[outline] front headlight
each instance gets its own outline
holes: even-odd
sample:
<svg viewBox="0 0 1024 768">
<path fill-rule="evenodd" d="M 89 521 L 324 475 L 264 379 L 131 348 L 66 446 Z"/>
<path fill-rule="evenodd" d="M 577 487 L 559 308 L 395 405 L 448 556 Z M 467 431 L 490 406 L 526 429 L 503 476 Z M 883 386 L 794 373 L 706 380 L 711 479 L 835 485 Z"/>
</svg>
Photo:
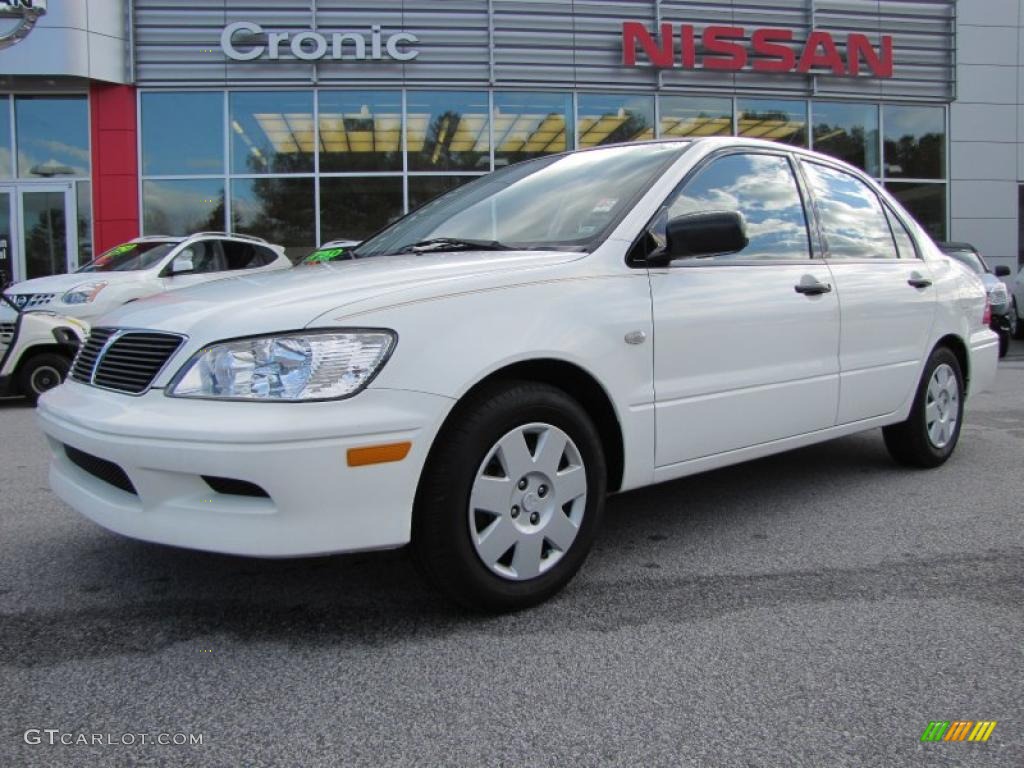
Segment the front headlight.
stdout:
<svg viewBox="0 0 1024 768">
<path fill-rule="evenodd" d="M 77 285 L 68 291 L 62 296 L 61 301 L 66 304 L 80 304 L 89 303 L 95 300 L 98 295 L 109 283 L 101 281 L 99 282 L 90 282 Z"/>
<path fill-rule="evenodd" d="M 1002 283 L 996 286 L 993 286 L 989 291 L 989 299 L 991 304 L 998 306 L 1006 303 L 1009 301 L 1009 297 L 1007 289 Z"/>
<path fill-rule="evenodd" d="M 366 387 L 387 360 L 398 340 L 394 331 L 378 329 L 354 330 L 304 331 L 228 341 L 210 345 L 196 354 L 173 379 L 168 391 L 170 397 L 257 401 L 301 401 L 338 399 L 353 396 Z"/>
</svg>

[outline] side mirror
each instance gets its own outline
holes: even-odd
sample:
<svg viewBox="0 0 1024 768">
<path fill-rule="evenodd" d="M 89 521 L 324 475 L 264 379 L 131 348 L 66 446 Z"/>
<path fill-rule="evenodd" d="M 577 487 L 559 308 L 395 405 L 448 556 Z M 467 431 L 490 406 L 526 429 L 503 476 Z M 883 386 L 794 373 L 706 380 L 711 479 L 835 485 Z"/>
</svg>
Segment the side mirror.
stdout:
<svg viewBox="0 0 1024 768">
<path fill-rule="evenodd" d="M 1003 265 L 999 265 L 994 268 L 994 276 L 1002 278 L 1011 276 L 1011 271 L 1008 266 Z"/>
<path fill-rule="evenodd" d="M 728 254 L 742 251 L 749 244 L 744 217 L 739 212 L 723 211 L 689 214 L 673 218 L 666 224 L 666 244 L 665 255 L 670 259 Z"/>
<path fill-rule="evenodd" d="M 186 251 L 174 259 L 169 270 L 169 276 L 174 276 L 179 274 L 190 273 L 194 271 L 193 255 L 191 251 Z"/>
</svg>

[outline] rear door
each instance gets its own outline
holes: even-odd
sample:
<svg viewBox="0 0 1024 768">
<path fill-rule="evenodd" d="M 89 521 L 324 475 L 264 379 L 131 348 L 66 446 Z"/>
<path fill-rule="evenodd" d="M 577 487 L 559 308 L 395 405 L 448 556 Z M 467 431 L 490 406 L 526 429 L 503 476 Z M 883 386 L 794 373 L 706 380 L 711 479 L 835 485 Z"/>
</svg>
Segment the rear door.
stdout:
<svg viewBox="0 0 1024 768">
<path fill-rule="evenodd" d="M 840 392 L 837 424 L 845 424 L 895 412 L 914 390 L 930 336 L 936 305 L 936 292 L 932 286 L 930 269 L 920 256 L 907 226 L 866 182 L 851 173 L 824 163 L 802 160 L 802 166 L 814 200 L 827 261 L 834 277 L 842 316 L 839 350 Z"/>
<path fill-rule="evenodd" d="M 679 259 L 666 268 L 650 269 L 654 323 L 654 362 L 656 425 L 656 463 L 658 468 L 832 427 L 838 400 L 839 310 L 827 264 L 813 256 L 807 212 L 788 153 L 757 150 L 735 150 L 710 158 L 672 194 L 652 226 L 652 239 L 657 240 L 669 218 L 696 212 L 737 210 L 746 220 L 750 244 L 740 253 L 704 258 Z"/>
</svg>

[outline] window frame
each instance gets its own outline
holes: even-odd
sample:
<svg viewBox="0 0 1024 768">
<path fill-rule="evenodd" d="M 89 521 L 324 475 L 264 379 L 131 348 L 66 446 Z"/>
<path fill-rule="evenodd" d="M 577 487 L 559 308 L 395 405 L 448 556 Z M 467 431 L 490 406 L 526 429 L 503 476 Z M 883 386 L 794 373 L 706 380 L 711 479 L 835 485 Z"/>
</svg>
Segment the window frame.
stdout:
<svg viewBox="0 0 1024 768">
<path fill-rule="evenodd" d="M 917 259 L 921 261 L 921 249 L 911 227 L 897 213 L 873 179 L 858 169 L 827 158 L 799 153 L 796 158 L 818 225 L 823 260 L 830 263 L 853 264 L 871 264 L 907 261 L 899 256 L 900 251 L 886 211 L 890 211 L 911 235 Z M 829 248 L 822 215 L 818 207 L 818 197 L 804 169 L 804 163 L 812 163 L 827 167 L 831 170 L 851 176 L 864 184 L 875 196 L 883 213 L 896 258 L 852 258 L 832 257 Z"/>
<path fill-rule="evenodd" d="M 713 151 L 697 162 L 672 189 L 661 202 L 655 212 L 637 234 L 627 251 L 625 259 L 628 267 L 635 269 L 669 269 L 703 267 L 790 266 L 811 264 L 824 258 L 812 202 L 804 183 L 799 163 L 788 145 L 780 144 L 778 149 L 756 145 L 733 145 Z M 735 155 L 748 155 L 752 154 L 782 157 L 787 161 L 801 201 L 808 241 L 808 259 L 731 259 L 725 260 L 688 258 L 674 260 L 663 266 L 653 267 L 646 261 L 649 254 L 643 256 L 637 255 L 651 229 L 665 212 L 670 201 L 711 164 L 720 159 Z"/>
</svg>

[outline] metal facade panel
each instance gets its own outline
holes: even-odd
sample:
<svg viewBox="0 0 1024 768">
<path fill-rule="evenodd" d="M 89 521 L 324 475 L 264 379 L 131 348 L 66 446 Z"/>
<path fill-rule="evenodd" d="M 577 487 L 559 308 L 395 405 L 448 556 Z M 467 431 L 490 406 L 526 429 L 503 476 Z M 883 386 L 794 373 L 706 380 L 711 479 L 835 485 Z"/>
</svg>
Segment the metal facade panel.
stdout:
<svg viewBox="0 0 1024 768">
<path fill-rule="evenodd" d="M 744 93 L 949 101 L 954 96 L 954 0 L 796 0 L 786 3 L 771 0 L 342 0 L 135 0 L 137 78 L 141 86 L 180 85 L 326 84 L 343 86 L 542 87 L 590 90 L 660 90 L 676 92 L 729 89 Z M 801 51 L 812 26 L 833 33 L 843 52 L 848 33 L 865 34 L 876 45 L 883 33 L 894 36 L 895 70 L 891 79 L 837 77 L 830 75 L 738 73 L 622 66 L 622 21 L 638 21 L 654 32 L 658 23 L 691 24 L 699 29 L 712 24 L 740 26 L 749 34 L 756 27 L 782 27 L 794 31 L 794 48 Z M 232 61 L 225 58 L 218 41 L 225 24 L 244 20 L 258 23 L 272 31 L 368 32 L 371 24 L 381 24 L 385 36 L 401 30 L 417 35 L 419 56 L 410 62 L 380 60 L 307 62 L 295 60 L 284 46 L 281 60 Z"/>
</svg>

